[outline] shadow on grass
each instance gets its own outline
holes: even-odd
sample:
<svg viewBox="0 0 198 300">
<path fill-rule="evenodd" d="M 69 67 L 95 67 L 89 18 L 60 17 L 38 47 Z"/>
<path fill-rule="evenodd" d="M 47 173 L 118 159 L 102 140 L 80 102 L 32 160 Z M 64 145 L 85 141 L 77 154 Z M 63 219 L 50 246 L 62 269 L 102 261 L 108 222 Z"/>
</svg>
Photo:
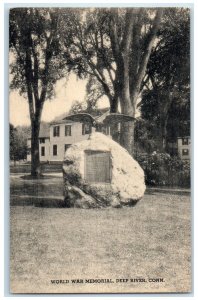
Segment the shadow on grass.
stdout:
<svg viewBox="0 0 198 300">
<path fill-rule="evenodd" d="M 51 164 L 41 163 L 41 168 L 42 172 L 46 173 L 61 172 L 62 170 L 62 163 Z M 11 165 L 10 168 L 10 172 L 13 173 L 26 173 L 26 174 L 31 172 L 31 164 L 18 164 L 15 166 Z"/>
<path fill-rule="evenodd" d="M 57 197 L 49 197 L 43 198 L 45 197 L 40 197 L 25 195 L 21 196 L 17 195 L 18 196 L 11 196 L 10 202 L 10 206 L 29 206 L 51 208 L 64 208 L 66 207 L 63 198 Z"/>
<path fill-rule="evenodd" d="M 154 188 L 147 188 L 145 194 L 149 195 L 153 195 L 166 194 L 174 195 L 189 196 L 191 194 L 190 190 L 188 191 L 189 190 L 184 191 L 186 190 L 176 190 L 170 189 Z"/>
<path fill-rule="evenodd" d="M 22 179 L 28 180 L 32 180 L 36 182 L 39 182 L 39 180 L 45 180 L 49 179 L 47 180 L 57 179 L 57 178 L 56 176 L 46 175 L 41 175 L 38 177 L 34 177 L 28 174 L 29 175 L 24 175 L 19 177 Z"/>
<path fill-rule="evenodd" d="M 146 189 L 145 194 L 150 195 L 156 195 L 156 192 L 154 192 L 148 189 Z"/>
</svg>

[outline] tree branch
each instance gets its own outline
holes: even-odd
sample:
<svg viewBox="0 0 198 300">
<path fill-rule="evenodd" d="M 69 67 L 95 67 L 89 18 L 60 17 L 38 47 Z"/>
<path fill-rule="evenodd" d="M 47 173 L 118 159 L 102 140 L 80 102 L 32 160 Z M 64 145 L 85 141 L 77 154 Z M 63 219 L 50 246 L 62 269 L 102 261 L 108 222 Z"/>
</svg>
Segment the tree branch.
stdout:
<svg viewBox="0 0 198 300">
<path fill-rule="evenodd" d="M 117 63 L 119 64 L 120 58 L 121 60 L 120 53 L 120 46 L 117 31 L 117 27 L 115 18 L 115 14 L 116 13 L 111 12 L 110 20 L 109 25 L 109 33 L 112 47 L 112 51 L 116 62 Z M 116 12 L 117 15 L 119 13 L 117 12 Z"/>
<path fill-rule="evenodd" d="M 134 24 L 133 33 L 133 50 L 131 54 L 130 71 L 130 86 L 132 86 L 136 79 L 137 74 L 139 65 L 141 52 L 140 49 L 140 40 L 142 25 L 142 20 L 143 8 L 141 8 L 139 12 L 138 19 L 136 23 Z"/>
<path fill-rule="evenodd" d="M 138 72 L 137 79 L 137 83 L 136 81 L 137 87 L 141 88 L 140 87 L 140 85 L 145 73 L 148 61 L 152 48 L 160 22 L 163 12 L 164 11 L 160 8 L 161 9 L 157 9 L 157 11 L 153 26 L 150 31 L 148 38 L 147 45 L 142 58 Z"/>
<path fill-rule="evenodd" d="M 132 40 L 132 32 L 134 21 L 134 10 L 135 9 L 131 8 L 127 10 L 125 18 L 125 27 L 123 36 L 121 44 L 121 50 L 125 58 L 125 60 L 129 53 Z"/>
</svg>

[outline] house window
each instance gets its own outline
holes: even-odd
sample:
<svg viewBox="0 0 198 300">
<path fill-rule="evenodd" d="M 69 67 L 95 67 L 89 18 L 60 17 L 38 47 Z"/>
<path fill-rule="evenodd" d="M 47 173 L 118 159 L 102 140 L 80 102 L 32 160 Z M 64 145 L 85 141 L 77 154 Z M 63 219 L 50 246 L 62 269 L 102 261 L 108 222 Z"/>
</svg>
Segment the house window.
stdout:
<svg viewBox="0 0 198 300">
<path fill-rule="evenodd" d="M 45 143 L 45 138 L 40 138 L 40 144 Z"/>
<path fill-rule="evenodd" d="M 65 136 L 71 136 L 71 125 L 65 125 Z"/>
<path fill-rule="evenodd" d="M 85 123 L 86 124 L 82 124 L 82 135 L 89 134 L 92 132 L 92 128 L 91 124 Z"/>
<path fill-rule="evenodd" d="M 53 156 L 57 156 L 57 145 L 53 145 Z"/>
<path fill-rule="evenodd" d="M 183 138 L 182 141 L 182 145 L 188 145 L 188 138 Z"/>
<path fill-rule="evenodd" d="M 41 156 L 45 156 L 45 147 L 43 145 L 41 148 Z"/>
<path fill-rule="evenodd" d="M 189 150 L 187 149 L 182 149 L 182 154 L 183 156 L 188 155 L 189 155 Z"/>
<path fill-rule="evenodd" d="M 59 137 L 60 131 L 60 126 L 54 126 L 53 129 L 53 136 L 56 137 L 56 136 Z"/>
<path fill-rule="evenodd" d="M 66 150 L 72 145 L 70 144 L 65 144 L 65 147 L 64 148 L 66 153 Z"/>
</svg>

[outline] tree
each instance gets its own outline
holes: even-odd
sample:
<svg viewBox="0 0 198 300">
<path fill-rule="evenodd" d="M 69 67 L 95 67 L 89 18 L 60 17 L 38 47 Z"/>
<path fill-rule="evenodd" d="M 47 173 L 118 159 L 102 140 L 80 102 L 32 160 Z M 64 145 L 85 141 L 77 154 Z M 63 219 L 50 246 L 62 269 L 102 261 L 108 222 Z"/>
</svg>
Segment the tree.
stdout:
<svg viewBox="0 0 198 300">
<path fill-rule="evenodd" d="M 83 102 L 77 101 L 74 102 L 69 112 L 69 114 L 75 114 L 81 112 L 85 112 L 91 114 L 95 114 L 95 113 L 98 109 L 97 103 L 98 105 L 98 101 L 103 95 L 104 97 L 104 93 L 100 86 L 95 78 L 90 76 L 88 79 L 86 86 L 86 94 L 85 99 Z"/>
<path fill-rule="evenodd" d="M 11 124 L 9 124 L 9 144 L 10 148 L 9 146 L 10 154 L 10 160 L 13 160 L 15 163 L 16 159 L 16 149 L 15 144 L 16 128 Z"/>
<path fill-rule="evenodd" d="M 87 112 L 91 114 L 91 113 L 97 109 L 98 100 L 102 97 L 104 96 L 104 92 L 99 83 L 95 77 L 90 76 L 87 83 L 86 88 L 86 98 L 87 108 Z"/>
<path fill-rule="evenodd" d="M 118 108 L 118 103 L 120 103 L 122 113 L 134 117 L 135 114 L 142 81 L 144 77 L 147 65 L 159 26 L 162 13 L 162 9 L 126 8 L 118 8 L 114 9 L 98 9 L 71 11 L 70 17 L 71 29 L 64 32 L 65 38 L 64 44 L 65 46 L 65 57 L 73 70 L 80 76 L 92 76 L 97 79 L 109 99 L 111 113 L 117 112 Z M 121 138 L 121 143 L 130 153 L 132 152 L 134 135 L 134 122 L 122 123 Z"/>
<path fill-rule="evenodd" d="M 31 121 L 31 155 L 32 159 L 31 164 L 31 175 L 37 178 L 40 174 L 39 147 L 39 134 L 42 111 L 45 100 L 51 98 L 53 94 L 54 86 L 57 80 L 66 75 L 66 70 L 62 59 L 61 58 L 61 45 L 59 39 L 60 35 L 59 18 L 58 9 L 49 9 L 43 8 L 39 9 L 35 8 L 18 8 L 10 10 L 10 43 L 11 61 L 10 65 L 11 81 L 10 87 L 19 90 L 20 94 L 24 94 L 28 99 L 30 119 Z"/>
<path fill-rule="evenodd" d="M 17 127 L 15 128 L 11 123 L 10 125 L 10 160 L 13 160 L 14 162 L 14 163 L 19 160 L 23 160 L 26 159 L 27 155 L 27 136 L 26 132 L 29 132 L 28 127 Z"/>
<path fill-rule="evenodd" d="M 161 147 L 164 151 L 166 148 L 166 142 L 172 137 L 176 138 L 175 134 L 182 135 L 182 127 L 184 132 L 189 132 L 190 104 L 190 17 L 188 9 L 180 8 L 170 8 L 172 9 L 167 9 L 163 19 L 163 25 L 158 34 L 158 41 L 156 46 L 152 51 L 148 65 L 144 85 L 146 87 L 144 91 L 141 105 L 142 117 L 154 123 L 155 128 L 159 128 L 156 134 L 161 139 Z M 186 121 L 188 125 L 187 131 L 182 125 Z M 172 129 L 170 128 L 174 126 L 174 134 Z"/>
</svg>

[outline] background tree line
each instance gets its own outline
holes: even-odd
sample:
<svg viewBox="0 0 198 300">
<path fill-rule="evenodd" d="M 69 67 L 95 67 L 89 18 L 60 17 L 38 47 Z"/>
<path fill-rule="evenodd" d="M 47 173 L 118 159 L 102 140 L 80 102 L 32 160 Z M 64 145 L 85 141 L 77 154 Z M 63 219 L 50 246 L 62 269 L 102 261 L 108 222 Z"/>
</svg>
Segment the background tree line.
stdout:
<svg viewBox="0 0 198 300">
<path fill-rule="evenodd" d="M 30 135 L 31 130 L 29 126 L 19 126 L 15 127 L 11 124 L 9 124 L 10 144 L 9 143 L 10 149 L 10 160 L 16 163 L 16 161 L 22 160 L 26 160 L 27 158 L 27 150 L 28 152 L 27 145 L 27 139 Z"/>
</svg>

